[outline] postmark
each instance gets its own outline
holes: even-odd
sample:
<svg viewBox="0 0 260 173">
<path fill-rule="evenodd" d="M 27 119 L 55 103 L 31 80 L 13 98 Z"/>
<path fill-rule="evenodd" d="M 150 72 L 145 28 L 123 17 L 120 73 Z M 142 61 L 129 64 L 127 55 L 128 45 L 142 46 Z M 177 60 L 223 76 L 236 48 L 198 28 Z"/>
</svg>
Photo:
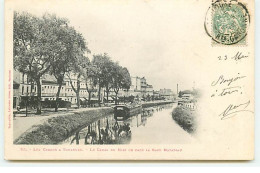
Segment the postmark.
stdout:
<svg viewBox="0 0 260 173">
<path fill-rule="evenodd" d="M 233 45 L 246 45 L 246 38 L 250 22 L 250 16 L 245 4 L 240 3 L 236 0 L 220 0 L 213 2 L 207 13 L 205 21 L 205 28 L 207 33 L 212 39 L 212 44 Z"/>
</svg>

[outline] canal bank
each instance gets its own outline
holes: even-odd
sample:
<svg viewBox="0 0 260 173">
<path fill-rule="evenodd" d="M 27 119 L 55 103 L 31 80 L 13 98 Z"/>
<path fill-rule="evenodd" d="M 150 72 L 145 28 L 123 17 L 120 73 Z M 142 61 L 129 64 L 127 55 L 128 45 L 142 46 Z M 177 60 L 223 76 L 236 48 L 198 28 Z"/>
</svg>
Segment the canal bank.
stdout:
<svg viewBox="0 0 260 173">
<path fill-rule="evenodd" d="M 100 108 L 84 108 L 76 110 L 62 114 L 56 114 L 48 116 L 40 117 L 20 117 L 22 118 L 17 117 L 14 121 L 14 144 L 57 144 L 62 141 L 66 139 L 74 133 L 74 132 L 95 121 L 112 113 L 113 113 L 113 109 L 109 107 L 104 107 Z M 151 102 L 141 103 L 144 108 L 166 104 L 172 103 L 168 101 L 158 101 L 156 102 Z"/>
<path fill-rule="evenodd" d="M 171 115 L 172 110 L 177 107 L 177 102 L 172 104 L 167 104 L 148 108 L 144 108 L 142 112 L 129 117 L 129 118 L 115 121 L 113 114 L 103 117 L 96 121 L 90 124 L 76 132 L 66 140 L 60 143 L 62 145 L 103 145 L 105 144 L 110 145 L 133 144 L 131 145 L 148 144 L 185 144 L 194 142 L 195 140 L 192 136 L 177 124 L 174 120 Z"/>
<path fill-rule="evenodd" d="M 192 110 L 183 106 L 177 106 L 172 112 L 172 117 L 179 125 L 181 127 L 186 131 L 191 134 L 195 133 L 196 132 L 197 124 L 197 112 L 194 110 Z"/>
<path fill-rule="evenodd" d="M 34 125 L 23 133 L 16 139 L 15 138 L 14 144 L 57 144 L 72 135 L 76 131 L 88 124 L 92 123 L 92 122 L 97 120 L 102 117 L 112 113 L 113 109 L 109 107 L 105 107 L 101 108 L 85 108 L 73 111 L 68 113 L 64 113 L 63 115 L 52 116 L 44 119 Z"/>
<path fill-rule="evenodd" d="M 149 145 L 156 144 L 188 144 L 192 143 L 196 141 L 196 139 L 177 124 L 174 120 L 171 115 L 172 110 L 177 107 L 177 103 L 162 105 L 161 105 L 157 107 L 156 106 L 153 112 L 149 115 L 140 115 L 134 119 L 132 121 L 133 126 L 131 127 L 132 137 L 130 144 L 134 145 L 145 144 Z"/>
<path fill-rule="evenodd" d="M 142 108 L 146 108 L 156 106 L 168 104 L 173 103 L 173 101 L 156 101 L 154 102 L 146 102 L 142 103 Z"/>
</svg>

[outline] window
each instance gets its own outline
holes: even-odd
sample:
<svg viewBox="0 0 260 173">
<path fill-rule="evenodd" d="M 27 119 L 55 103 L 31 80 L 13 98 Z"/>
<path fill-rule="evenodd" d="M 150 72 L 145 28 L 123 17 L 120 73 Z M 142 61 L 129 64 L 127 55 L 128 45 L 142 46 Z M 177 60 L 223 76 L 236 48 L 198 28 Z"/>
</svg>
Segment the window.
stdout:
<svg viewBox="0 0 260 173">
<path fill-rule="evenodd" d="M 22 86 L 22 96 L 24 93 L 24 86 Z"/>
</svg>

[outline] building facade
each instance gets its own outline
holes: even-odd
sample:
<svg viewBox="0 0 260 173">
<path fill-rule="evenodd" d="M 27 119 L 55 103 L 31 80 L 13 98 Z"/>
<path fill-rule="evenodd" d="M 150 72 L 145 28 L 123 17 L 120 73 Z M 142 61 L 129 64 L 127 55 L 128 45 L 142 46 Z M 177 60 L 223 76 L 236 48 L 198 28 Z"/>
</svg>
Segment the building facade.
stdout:
<svg viewBox="0 0 260 173">
<path fill-rule="evenodd" d="M 162 98 L 163 97 L 168 100 L 173 100 L 175 97 L 173 91 L 171 89 L 167 89 L 163 88 L 165 89 L 161 89 L 159 90 L 159 94 Z"/>
<path fill-rule="evenodd" d="M 141 77 L 135 76 L 137 77 L 131 77 L 131 86 L 127 94 L 125 95 L 138 97 L 140 98 L 145 97 L 154 95 L 153 94 L 153 86 L 148 84 L 145 77 Z"/>
<path fill-rule="evenodd" d="M 22 102 L 27 101 L 28 98 L 32 99 L 36 99 L 37 93 L 37 86 L 34 82 L 30 81 L 26 74 L 23 74 L 15 70 L 13 72 L 13 107 L 15 108 L 21 104 Z M 56 100 L 56 96 L 58 91 L 59 84 L 58 86 L 57 80 L 54 76 L 47 74 L 45 74 L 41 79 L 41 101 L 54 100 Z M 67 76 L 65 77 L 60 90 L 59 98 L 62 100 L 72 102 L 70 103 L 75 104 L 77 103 L 77 99 L 76 94 L 73 89 L 72 84 L 76 89 L 77 83 L 77 78 L 74 74 L 70 76 L 71 82 Z M 86 86 L 86 81 L 85 83 L 83 79 L 81 79 L 80 88 L 80 100 L 83 101 L 87 100 L 89 98 Z M 98 97 L 97 89 L 96 86 L 93 90 L 92 88 L 91 96 L 91 100 L 98 100 L 97 96 Z M 103 89 L 101 92 L 101 102 L 103 99 Z"/>
<path fill-rule="evenodd" d="M 27 75 L 14 70 L 13 91 L 14 91 L 13 98 L 13 102 L 14 108 L 20 105 L 22 101 L 24 101 L 30 97 L 36 99 L 37 93 L 37 85 L 28 78 Z M 166 93 L 161 91 L 157 92 L 153 91 L 153 86 L 148 84 L 145 77 L 141 77 L 135 76 L 137 77 L 131 77 L 131 85 L 129 90 L 121 89 L 118 94 L 118 97 L 126 97 L 133 96 L 140 100 L 148 97 L 152 98 L 154 94 L 158 96 L 161 94 L 167 95 Z M 57 80 L 54 76 L 49 74 L 44 74 L 41 79 L 41 101 L 47 101 L 56 100 L 56 96 L 58 91 L 59 86 Z M 64 101 L 70 101 L 74 106 L 77 102 L 76 94 L 72 86 L 77 89 L 77 77 L 74 73 L 69 76 L 66 74 L 60 90 L 59 98 Z M 89 99 L 86 83 L 82 77 L 80 80 L 80 90 L 79 95 L 81 101 L 85 101 Z M 92 88 L 91 96 L 91 100 L 98 100 L 98 86 Z M 100 98 L 102 103 L 104 98 L 106 100 L 106 94 L 103 89 L 101 89 Z M 109 96 L 110 101 L 114 101 L 113 100 L 116 95 L 112 88 Z"/>
</svg>

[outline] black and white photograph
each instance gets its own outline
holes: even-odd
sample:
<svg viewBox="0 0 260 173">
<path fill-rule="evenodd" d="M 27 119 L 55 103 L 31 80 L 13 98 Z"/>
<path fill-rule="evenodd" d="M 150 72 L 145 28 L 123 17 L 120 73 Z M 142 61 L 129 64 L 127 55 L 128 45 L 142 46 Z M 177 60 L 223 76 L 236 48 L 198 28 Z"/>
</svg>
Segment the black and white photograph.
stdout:
<svg viewBox="0 0 260 173">
<path fill-rule="evenodd" d="M 148 26 L 155 27 L 154 22 L 149 25 L 139 26 L 142 20 L 129 22 L 136 30 L 133 34 L 125 25 L 114 28 L 106 21 L 95 21 L 91 24 L 83 21 L 74 26 L 67 17 L 46 11 L 39 15 L 32 14 L 26 11 L 14 11 L 13 20 L 13 84 L 14 144 L 31 144 L 90 145 L 121 144 L 163 144 L 188 143 L 195 138 L 197 111 L 197 102 L 201 93 L 194 80 L 186 82 L 175 74 L 164 72 L 173 68 L 177 70 L 178 62 L 173 66 L 166 66 L 167 61 L 160 62 L 165 58 L 161 49 L 171 52 L 171 45 L 163 42 L 166 35 L 143 35 Z M 156 27 L 157 32 L 163 32 L 161 27 Z M 106 29 L 101 25 L 107 25 L 111 30 Z M 82 16 L 85 20 L 89 20 L 87 16 Z M 107 33 L 115 31 L 117 35 Z M 131 46 L 133 42 L 140 45 Z"/>
</svg>

